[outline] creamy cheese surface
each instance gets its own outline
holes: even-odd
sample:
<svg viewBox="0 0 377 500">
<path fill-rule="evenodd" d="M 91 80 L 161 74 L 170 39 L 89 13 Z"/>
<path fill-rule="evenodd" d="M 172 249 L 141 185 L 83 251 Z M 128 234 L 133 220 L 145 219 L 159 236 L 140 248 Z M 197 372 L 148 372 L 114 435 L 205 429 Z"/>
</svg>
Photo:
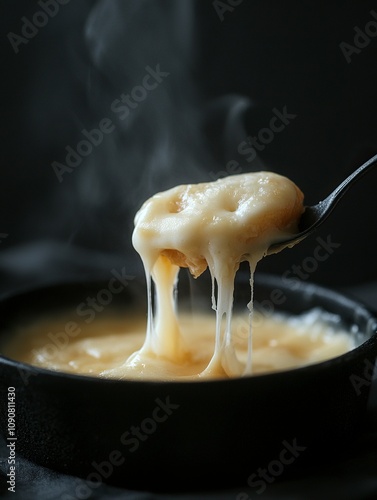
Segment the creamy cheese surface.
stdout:
<svg viewBox="0 0 377 500">
<path fill-rule="evenodd" d="M 41 320 L 17 333 L 3 349 L 4 354 L 19 360 L 50 369 L 122 379 L 195 380 L 241 376 L 287 369 L 318 362 L 345 353 L 354 347 L 354 340 L 348 332 L 341 329 L 338 323 L 328 319 L 325 312 L 314 310 L 294 319 L 276 314 L 264 318 L 253 310 L 253 277 L 258 262 L 265 256 L 270 245 L 297 231 L 298 221 L 303 211 L 303 195 L 299 188 L 287 178 L 271 172 L 257 172 L 227 177 L 214 182 L 178 186 L 153 196 L 145 202 L 135 216 L 135 226 L 132 239 L 135 249 L 139 252 L 145 268 L 148 305 L 146 319 L 131 315 L 121 318 L 102 316 L 89 325 L 81 322 L 76 334 L 64 346 L 51 343 L 64 323 L 64 319 Z M 187 267 L 196 279 L 208 268 L 212 282 L 212 312 L 188 314 L 178 310 L 177 284 L 180 267 Z M 250 301 L 233 315 L 233 297 L 236 274 L 242 261 L 248 261 L 250 269 Z"/>
<path fill-rule="evenodd" d="M 300 189 L 286 177 L 270 172 L 263 171 L 231 176 L 212 182 L 178 186 L 153 196 L 144 203 L 136 215 L 132 241 L 143 262 L 146 274 L 148 294 L 148 322 L 146 339 L 142 349 L 127 361 L 136 369 L 145 365 L 145 356 L 156 355 L 172 361 L 185 358 L 186 350 L 175 311 L 176 307 L 174 293 L 180 267 L 188 267 L 194 277 L 200 276 L 208 266 L 213 282 L 212 303 L 216 313 L 216 336 L 213 356 L 201 376 L 232 376 L 252 373 L 251 332 L 249 340 L 249 353 L 246 365 L 240 362 L 234 350 L 231 327 L 234 284 L 235 276 L 241 261 L 249 261 L 251 277 L 251 291 L 254 272 L 258 261 L 265 256 L 270 245 L 290 234 L 297 232 L 297 223 L 303 211 L 303 195 Z M 152 305 L 152 280 L 156 288 L 156 314 L 154 315 Z M 249 308 L 252 314 L 252 295 Z"/>
<path fill-rule="evenodd" d="M 204 313 L 189 314 L 181 313 L 179 317 L 180 332 L 187 349 L 185 358 L 174 361 L 151 354 L 143 356 L 144 364 L 135 366 L 125 362 L 133 353 L 141 348 L 145 340 L 146 317 L 129 312 L 124 314 L 105 312 L 97 316 L 94 321 L 88 323 L 73 317 L 71 311 L 64 315 L 45 316 L 15 330 L 6 345 L 2 346 L 2 353 L 11 358 L 50 370 L 110 378 L 129 379 L 186 380 L 200 380 L 213 355 L 215 343 L 216 321 L 215 315 Z M 297 317 L 275 314 L 265 317 L 256 311 L 253 322 L 253 342 L 252 361 L 254 374 L 273 372 L 294 368 L 325 360 L 345 353 L 355 346 L 354 338 L 341 326 L 340 319 L 321 310 L 314 309 Z M 246 364 L 248 356 L 249 316 L 247 312 L 234 314 L 232 324 L 234 349 L 241 364 Z M 74 335 L 70 336 L 63 333 L 67 323 L 76 320 Z"/>
<path fill-rule="evenodd" d="M 198 277 L 208 266 L 213 274 L 232 276 L 240 261 L 261 258 L 272 241 L 277 241 L 286 235 L 297 232 L 297 222 L 303 210 L 303 194 L 295 184 L 287 178 L 272 172 L 257 172 L 226 177 L 213 182 L 177 186 L 164 192 L 156 194 L 145 202 L 135 217 L 135 228 L 132 240 L 146 267 L 147 272 L 151 272 L 160 254 L 167 256 L 171 262 L 181 267 L 188 267 L 194 276 Z"/>
</svg>

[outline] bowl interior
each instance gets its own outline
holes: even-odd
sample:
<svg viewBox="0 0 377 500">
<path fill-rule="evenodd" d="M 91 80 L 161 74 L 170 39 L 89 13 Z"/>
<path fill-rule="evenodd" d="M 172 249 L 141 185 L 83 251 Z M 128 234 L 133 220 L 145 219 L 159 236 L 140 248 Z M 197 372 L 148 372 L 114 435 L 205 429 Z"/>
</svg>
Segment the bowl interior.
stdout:
<svg viewBox="0 0 377 500">
<path fill-rule="evenodd" d="M 255 282 L 255 304 L 267 314 L 276 311 L 285 311 L 296 315 L 316 306 L 341 316 L 344 323 L 357 338 L 358 347 L 339 357 L 313 365 L 281 372 L 233 379 L 196 382 L 165 382 L 102 380 L 94 377 L 59 373 L 37 368 L 0 356 L 0 389 L 5 392 L 9 386 L 15 386 L 17 393 L 18 453 L 35 463 L 84 478 L 99 472 L 99 464 L 108 463 L 116 450 L 118 459 L 106 481 L 138 489 L 167 490 L 203 487 L 215 488 L 246 484 L 251 474 L 280 456 L 285 445 L 292 448 L 296 442 L 303 451 L 284 476 L 307 461 L 313 463 L 330 455 L 330 451 L 349 441 L 363 428 L 370 385 L 354 386 L 352 377 L 364 377 L 366 360 L 374 363 L 377 353 L 377 322 L 373 314 L 363 305 L 332 290 L 305 283 L 287 283 L 277 276 L 257 275 Z M 21 292 L 0 300 L 0 313 L 3 320 L 0 335 L 3 343 L 12 328 L 19 327 L 41 314 L 63 311 L 74 321 L 79 305 L 109 286 L 102 281 L 87 283 L 69 283 Z M 126 314 L 137 310 L 146 315 L 145 283 L 135 279 L 113 296 L 111 302 L 98 315 L 107 313 Z M 181 285 L 182 307 L 210 308 L 210 283 L 204 284 L 183 279 Z M 249 277 L 246 272 L 237 283 L 235 297 L 236 307 L 245 307 L 250 299 Z M 0 414 L 1 428 L 5 434 L 6 422 Z M 190 486 L 186 483 L 190 470 Z"/>
<path fill-rule="evenodd" d="M 28 290 L 5 297 L 0 302 L 0 313 L 3 319 L 0 334 L 0 354 L 15 330 L 22 331 L 39 318 L 62 316 L 62 325 L 68 333 L 63 333 L 67 337 L 71 336 L 66 327 L 67 323 L 83 322 L 83 315 L 89 324 L 104 318 L 118 317 L 126 323 L 130 315 L 138 315 L 146 321 L 147 305 L 144 279 L 132 279 L 126 286 L 117 289 L 116 293 L 109 293 L 108 282 L 96 281 L 85 283 L 61 283 L 51 286 Z M 348 331 L 358 349 L 367 349 L 375 342 L 377 321 L 373 313 L 361 303 L 333 290 L 314 284 L 285 280 L 278 276 L 257 273 L 253 285 L 253 308 L 266 316 L 282 312 L 289 315 L 299 315 L 315 308 L 340 317 L 340 326 Z M 182 311 L 197 312 L 203 312 L 215 315 L 211 307 L 212 284 L 208 274 L 199 280 L 193 280 L 188 273 L 179 280 L 178 299 L 178 314 Z M 242 272 L 237 275 L 234 293 L 234 311 L 245 311 L 252 295 L 250 277 L 247 272 Z M 107 292 L 104 302 L 103 291 Z M 93 300 L 88 307 L 88 299 Z"/>
</svg>

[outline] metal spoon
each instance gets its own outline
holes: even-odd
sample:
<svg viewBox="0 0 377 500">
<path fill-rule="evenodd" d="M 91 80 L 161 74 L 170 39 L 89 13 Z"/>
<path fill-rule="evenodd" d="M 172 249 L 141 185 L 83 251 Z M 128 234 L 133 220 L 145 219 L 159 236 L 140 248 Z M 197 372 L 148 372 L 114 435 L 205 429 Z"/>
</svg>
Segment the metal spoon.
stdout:
<svg viewBox="0 0 377 500">
<path fill-rule="evenodd" d="M 359 179 L 377 163 L 377 154 L 367 161 L 343 181 L 328 197 L 321 201 L 317 205 L 311 206 L 307 206 L 300 219 L 298 226 L 299 232 L 286 239 L 276 242 L 269 247 L 267 254 L 277 253 L 284 248 L 293 246 L 305 238 L 320 226 L 325 221 L 349 187 L 355 183 Z"/>
</svg>

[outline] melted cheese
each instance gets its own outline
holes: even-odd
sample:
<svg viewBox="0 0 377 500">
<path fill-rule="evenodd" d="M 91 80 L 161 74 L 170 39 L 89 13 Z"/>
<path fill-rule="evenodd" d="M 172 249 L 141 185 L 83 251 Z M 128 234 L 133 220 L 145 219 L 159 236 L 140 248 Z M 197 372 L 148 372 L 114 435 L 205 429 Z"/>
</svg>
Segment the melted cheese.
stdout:
<svg viewBox="0 0 377 500">
<path fill-rule="evenodd" d="M 216 311 L 216 336 L 213 356 L 201 376 L 239 375 L 252 373 L 250 334 L 249 356 L 246 365 L 240 362 L 234 351 L 231 329 L 233 296 L 235 276 L 241 261 L 249 261 L 252 281 L 258 260 L 265 256 L 270 245 L 297 231 L 297 222 L 303 210 L 303 194 L 295 184 L 287 178 L 271 172 L 258 172 L 231 176 L 213 182 L 178 186 L 167 191 L 157 194 L 145 202 L 136 215 L 133 242 L 142 259 L 146 274 L 148 294 L 148 322 L 146 339 L 142 349 L 128 361 L 135 367 L 145 365 L 144 357 L 154 355 L 174 361 L 187 358 L 186 350 L 180 331 L 173 292 L 177 281 L 179 267 L 188 267 L 194 277 L 200 276 L 208 266 L 211 274 L 214 289 L 217 284 L 217 297 L 212 297 L 213 307 Z M 156 318 L 152 314 L 152 277 L 156 288 Z M 249 305 L 252 313 L 252 298 Z"/>
<path fill-rule="evenodd" d="M 8 348 L 10 355 L 27 362 L 52 369 L 119 378 L 193 379 L 232 377 L 291 368 L 312 363 L 347 352 L 353 345 L 350 335 L 327 326 L 318 314 L 310 325 L 305 316 L 297 324 L 276 315 L 256 321 L 259 326 L 255 329 L 255 314 L 253 310 L 253 277 L 258 261 L 265 256 L 270 245 L 297 231 L 297 223 L 303 211 L 303 194 L 295 184 L 285 177 L 269 172 L 258 172 L 228 177 L 214 182 L 179 186 L 155 195 L 144 203 L 136 215 L 132 241 L 143 262 L 146 275 L 148 306 L 147 325 L 134 318 L 128 318 L 122 327 L 112 318 L 105 322 L 97 321 L 89 328 L 83 324 L 80 328 L 81 334 L 51 356 L 41 338 L 46 339 L 46 327 L 39 325 L 29 338 L 29 343 L 17 341 L 17 335 Z M 178 315 L 176 291 L 180 267 L 187 267 L 196 279 L 208 268 L 212 279 L 212 305 L 216 315 Z M 250 268 L 250 300 L 246 314 L 233 316 L 233 297 L 235 277 L 242 261 L 248 261 Z"/>
<path fill-rule="evenodd" d="M 206 369 L 213 354 L 215 343 L 216 321 L 215 315 L 204 313 L 189 314 L 181 313 L 179 319 L 181 336 L 187 350 L 185 359 L 173 360 L 150 354 L 143 357 L 144 363 L 133 364 L 125 361 L 143 346 L 145 339 L 146 319 L 139 315 L 118 315 L 104 312 L 97 315 L 93 322 L 87 323 L 74 317 L 70 314 L 43 318 L 13 331 L 11 339 L 2 349 L 3 353 L 11 358 L 37 366 L 57 371 L 120 379 L 201 380 Z M 344 353 L 354 347 L 354 342 L 348 332 L 342 329 L 337 316 L 326 317 L 325 311 L 314 310 L 297 317 L 290 317 L 278 314 L 263 317 L 259 312 L 254 313 L 253 330 L 253 349 L 252 353 L 253 373 L 258 374 L 273 372 L 294 368 L 325 360 Z M 234 348 L 240 363 L 246 364 L 248 356 L 249 316 L 246 310 L 244 313 L 238 312 L 233 316 L 232 327 Z M 68 336 L 65 332 L 65 324 L 76 319 L 75 336 Z"/>
</svg>

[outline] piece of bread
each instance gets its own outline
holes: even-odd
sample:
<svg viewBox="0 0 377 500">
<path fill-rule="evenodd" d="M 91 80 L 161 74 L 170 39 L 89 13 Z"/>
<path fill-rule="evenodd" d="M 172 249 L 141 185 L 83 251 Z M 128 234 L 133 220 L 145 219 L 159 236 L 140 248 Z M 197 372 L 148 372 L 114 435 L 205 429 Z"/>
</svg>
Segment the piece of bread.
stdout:
<svg viewBox="0 0 377 500">
<path fill-rule="evenodd" d="M 303 193 L 290 179 L 275 173 L 263 171 L 225 177 L 214 182 L 181 185 L 157 194 L 145 202 L 135 217 L 135 228 L 133 236 L 133 243 L 137 251 L 149 260 L 156 259 L 156 255 L 165 255 L 174 264 L 180 267 L 188 267 L 191 273 L 196 277 L 203 273 L 209 262 L 221 261 L 237 267 L 242 260 L 248 260 L 248 256 L 255 250 L 259 252 L 288 233 L 297 232 L 297 223 L 303 211 Z"/>
</svg>

